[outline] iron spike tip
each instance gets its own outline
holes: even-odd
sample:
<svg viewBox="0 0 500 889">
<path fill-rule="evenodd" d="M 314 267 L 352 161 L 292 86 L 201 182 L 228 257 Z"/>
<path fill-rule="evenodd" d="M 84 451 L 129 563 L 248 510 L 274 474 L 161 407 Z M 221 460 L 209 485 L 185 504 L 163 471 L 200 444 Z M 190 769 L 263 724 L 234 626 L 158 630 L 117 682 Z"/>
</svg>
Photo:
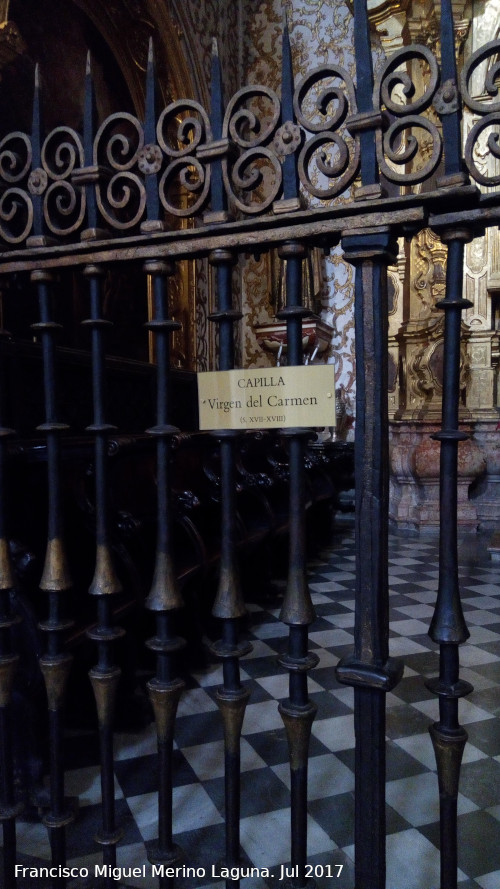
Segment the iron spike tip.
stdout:
<svg viewBox="0 0 500 889">
<path fill-rule="evenodd" d="M 152 66 L 154 63 L 154 57 L 153 38 L 154 37 L 150 36 L 148 46 L 148 66 Z"/>
<path fill-rule="evenodd" d="M 34 85 L 36 91 L 40 88 L 40 67 L 38 61 L 35 65 L 34 78 Z"/>
<path fill-rule="evenodd" d="M 90 76 L 91 74 L 91 55 L 90 50 L 88 50 L 86 60 L 86 76 Z"/>
<path fill-rule="evenodd" d="M 282 6 L 282 25 L 283 31 L 288 31 L 288 3 L 283 1 Z"/>
<path fill-rule="evenodd" d="M 212 37 L 212 56 L 217 58 L 219 57 L 218 46 L 218 42 L 216 37 Z"/>
</svg>

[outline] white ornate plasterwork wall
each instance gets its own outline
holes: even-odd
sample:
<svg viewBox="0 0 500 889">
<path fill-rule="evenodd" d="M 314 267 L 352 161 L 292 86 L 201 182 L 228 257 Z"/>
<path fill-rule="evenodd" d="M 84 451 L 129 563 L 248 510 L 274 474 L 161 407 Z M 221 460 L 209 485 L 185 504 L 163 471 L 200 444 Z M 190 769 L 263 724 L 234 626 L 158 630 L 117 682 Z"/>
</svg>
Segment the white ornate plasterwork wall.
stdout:
<svg viewBox="0 0 500 889">
<path fill-rule="evenodd" d="M 294 68 L 296 79 L 320 64 L 334 61 L 354 73 L 352 17 L 347 5 L 341 0 L 291 0 L 286 4 Z M 338 247 L 330 257 L 324 258 L 321 304 L 321 318 L 335 329 L 328 360 L 336 365 L 337 385 L 346 389 L 350 409 L 353 413 L 355 377 L 354 356 L 353 280 L 352 268 L 342 258 L 341 251 Z M 262 0 L 257 3 L 245 3 L 247 14 L 245 21 L 244 38 L 245 82 L 267 84 L 279 92 L 281 76 L 281 40 L 282 0 Z M 259 346 L 254 330 L 255 326 L 270 320 L 274 313 L 268 286 L 269 277 L 267 257 L 250 262 L 244 280 L 243 303 L 244 320 L 243 337 L 243 360 L 247 365 L 266 366 L 273 360 Z"/>
</svg>

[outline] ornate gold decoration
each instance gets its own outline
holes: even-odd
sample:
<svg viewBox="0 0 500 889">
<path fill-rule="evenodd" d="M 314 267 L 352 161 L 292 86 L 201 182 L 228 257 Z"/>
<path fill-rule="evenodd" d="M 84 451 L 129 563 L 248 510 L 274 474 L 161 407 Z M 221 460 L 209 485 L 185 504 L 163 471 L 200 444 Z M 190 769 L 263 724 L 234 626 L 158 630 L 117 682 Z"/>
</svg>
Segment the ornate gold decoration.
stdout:
<svg viewBox="0 0 500 889">
<path fill-rule="evenodd" d="M 14 22 L 8 20 L 9 12 L 10 0 L 0 0 L 0 72 L 19 55 L 26 51 L 26 45 L 18 28 Z"/>
<path fill-rule="evenodd" d="M 412 319 L 420 321 L 431 316 L 435 311 L 435 303 L 444 297 L 446 281 L 446 265 L 447 249 L 438 236 L 426 228 L 417 235 L 412 244 L 412 274 L 411 296 L 412 306 L 411 313 Z"/>
</svg>

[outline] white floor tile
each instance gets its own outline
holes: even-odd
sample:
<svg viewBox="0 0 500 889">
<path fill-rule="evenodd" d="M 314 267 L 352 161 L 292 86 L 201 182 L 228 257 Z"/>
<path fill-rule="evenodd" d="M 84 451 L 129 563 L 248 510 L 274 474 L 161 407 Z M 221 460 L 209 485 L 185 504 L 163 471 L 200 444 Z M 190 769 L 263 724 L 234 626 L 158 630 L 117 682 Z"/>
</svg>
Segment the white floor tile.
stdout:
<svg viewBox="0 0 500 889">
<path fill-rule="evenodd" d="M 276 655 L 275 651 L 266 643 L 257 639 L 252 639 L 252 651 L 247 655 L 241 659 L 240 663 L 244 669 L 245 660 L 268 657 L 275 657 Z"/>
<path fill-rule="evenodd" d="M 101 790 L 100 771 L 98 767 L 94 766 L 92 767 L 84 768 L 68 771 L 65 780 L 65 791 L 67 796 L 77 796 L 79 800 L 79 807 L 101 803 Z M 123 793 L 115 775 L 114 787 L 115 791 L 115 799 L 123 798 Z"/>
<path fill-rule="evenodd" d="M 217 705 L 209 695 L 201 688 L 192 688 L 185 691 L 181 697 L 178 708 L 177 716 L 180 717 L 218 710 Z"/>
<path fill-rule="evenodd" d="M 265 690 L 277 700 L 283 699 L 289 697 L 289 676 L 288 672 L 280 675 L 276 675 L 258 678 L 257 681 Z M 323 687 L 314 681 L 314 671 L 308 675 L 308 688 L 310 693 L 324 691 Z"/>
<path fill-rule="evenodd" d="M 249 704 L 246 708 L 243 724 L 242 734 L 246 735 L 258 732 L 283 728 L 283 722 L 278 710 L 278 705 L 276 701 L 272 700 L 253 704 Z"/>
<path fill-rule="evenodd" d="M 429 772 L 388 782 L 386 786 L 386 798 L 389 805 L 393 808 L 409 823 L 414 827 L 439 821 L 439 796 L 437 776 Z M 478 806 L 459 793 L 458 798 L 458 815 L 478 810 Z"/>
<path fill-rule="evenodd" d="M 478 608 L 474 608 L 469 610 L 466 610 L 464 614 L 469 630 L 471 630 L 473 626 L 487 626 L 496 620 L 495 616 L 488 610 Z M 475 600 L 469 600 L 471 603 Z"/>
<path fill-rule="evenodd" d="M 479 609 L 492 609 L 500 607 L 500 586 L 489 584 L 482 584 L 475 586 L 465 587 L 463 591 L 462 598 L 463 603 L 470 604 Z M 467 597 L 468 590 L 479 594 L 473 598 Z M 498 615 L 492 616 L 492 620 L 498 619 Z M 496 596 L 492 595 L 494 592 Z"/>
<path fill-rule="evenodd" d="M 355 572 L 336 571 L 332 573 L 321 573 L 321 577 L 323 577 L 328 580 L 339 582 L 350 580 L 355 580 Z"/>
<path fill-rule="evenodd" d="M 321 648 L 316 648 L 313 646 L 311 646 L 311 651 L 319 657 L 319 661 L 317 667 L 314 669 L 325 668 L 333 668 L 339 663 L 339 658 L 331 652 L 325 649 Z"/>
<path fill-rule="evenodd" d="M 220 740 L 186 748 L 182 748 L 182 752 L 199 780 L 203 781 L 224 776 L 224 741 Z M 240 742 L 241 772 L 262 768 L 267 765 L 264 761 L 243 737 Z"/>
<path fill-rule="evenodd" d="M 428 632 L 429 624 L 416 619 L 409 619 L 405 620 L 390 620 L 390 629 L 402 636 L 426 635 Z"/>
<path fill-rule="evenodd" d="M 389 647 L 391 656 L 402 656 L 430 651 L 429 649 L 419 643 L 416 642 L 410 638 L 400 636 L 398 637 L 391 637 L 389 640 Z"/>
<path fill-rule="evenodd" d="M 346 686 L 342 686 L 331 690 L 330 693 L 344 704 L 352 709 L 354 708 L 354 688 Z"/>
<path fill-rule="evenodd" d="M 335 615 L 322 615 L 323 619 L 327 621 L 337 627 L 346 629 L 354 627 L 355 617 L 354 612 L 341 614 Z"/>
<path fill-rule="evenodd" d="M 394 613 L 400 613 L 415 619 L 419 619 L 432 618 L 434 610 L 430 605 L 421 603 L 423 604 L 400 606 L 394 608 Z"/>
<path fill-rule="evenodd" d="M 500 885 L 500 870 L 474 878 L 482 889 L 497 889 Z"/>
<path fill-rule="evenodd" d="M 496 662 L 500 660 L 500 657 L 476 646 L 466 644 L 460 648 L 460 661 L 461 665 L 474 667 L 474 666 Z"/>
<path fill-rule="evenodd" d="M 114 756 L 116 761 L 119 761 L 131 758 L 156 754 L 157 750 L 157 735 L 155 723 L 151 723 L 142 733 L 115 733 L 115 751 Z"/>
<path fill-rule="evenodd" d="M 334 755 L 323 755 L 310 758 L 308 766 L 308 800 L 314 800 L 352 791 L 354 787 L 354 773 Z M 286 786 L 290 789 L 290 769 L 288 764 L 281 764 L 271 767 L 274 772 Z"/>
<path fill-rule="evenodd" d="M 414 828 L 387 837 L 387 868 L 386 889 L 440 889 L 440 858 L 438 849 Z M 348 847 L 342 850 L 350 857 L 354 856 L 354 847 Z M 466 880 L 466 875 L 460 869 L 457 875 L 459 883 Z"/>
<path fill-rule="evenodd" d="M 349 589 L 349 587 L 338 582 L 332 581 L 326 581 L 322 582 L 313 582 L 309 584 L 310 590 L 316 592 L 323 593 L 328 592 L 332 593 L 341 591 L 343 592 Z"/>
<path fill-rule="evenodd" d="M 173 788 L 173 834 L 197 829 L 209 825 L 217 824 L 223 821 L 217 809 L 204 789 L 200 784 L 195 783 Z M 157 835 L 158 829 L 158 802 L 156 793 L 149 793 L 128 798 L 127 802 L 143 838 L 146 841 L 154 839 Z"/>
<path fill-rule="evenodd" d="M 353 634 L 349 633 L 342 629 L 333 629 L 331 630 L 322 630 L 310 633 L 310 639 L 312 643 L 325 647 L 332 647 L 344 645 L 354 645 L 354 639 Z"/>
<path fill-rule="evenodd" d="M 312 727 L 312 734 L 322 742 L 327 748 L 333 752 L 353 748 L 355 743 L 354 736 L 354 716 L 349 714 L 344 716 L 334 717 L 322 720 L 315 720 Z"/>
<path fill-rule="evenodd" d="M 251 629 L 253 634 L 259 639 L 283 637 L 288 636 L 289 627 L 280 621 L 275 621 L 271 623 L 264 623 Z"/>
<path fill-rule="evenodd" d="M 468 642 L 468 644 L 478 645 L 493 642 L 498 642 L 499 636 L 497 632 L 493 632 L 487 629 L 486 626 L 478 626 L 473 624 L 469 626 L 470 636 Z M 490 624 L 491 622 L 491 613 L 490 615 Z M 500 621 L 500 615 L 499 617 L 499 623 Z"/>
<path fill-rule="evenodd" d="M 279 870 L 275 867 L 281 862 L 290 861 L 290 810 L 287 808 L 242 819 L 241 826 L 241 844 L 247 854 L 256 866 L 274 868 L 275 875 L 279 877 Z M 336 849 L 336 845 L 311 817 L 308 817 L 308 854 L 312 855 Z"/>
<path fill-rule="evenodd" d="M 479 722 L 494 718 L 492 713 L 476 706 L 466 699 L 462 698 L 459 702 L 459 722 L 464 725 L 475 722 Z M 415 702 L 411 705 L 435 721 L 438 717 L 438 705 L 437 700 L 428 700 Z"/>
</svg>

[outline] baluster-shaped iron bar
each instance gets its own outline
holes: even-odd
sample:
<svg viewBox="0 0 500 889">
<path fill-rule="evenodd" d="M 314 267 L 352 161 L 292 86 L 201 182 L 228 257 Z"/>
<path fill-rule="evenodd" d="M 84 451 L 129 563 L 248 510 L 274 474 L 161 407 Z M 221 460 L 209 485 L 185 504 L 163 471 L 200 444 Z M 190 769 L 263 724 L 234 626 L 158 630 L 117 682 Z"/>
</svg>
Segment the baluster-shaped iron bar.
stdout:
<svg viewBox="0 0 500 889">
<path fill-rule="evenodd" d="M 114 781 L 113 722 L 116 693 L 121 671 L 114 663 L 114 642 L 123 635 L 123 629 L 113 626 L 113 602 L 122 589 L 116 574 L 110 544 L 108 489 L 108 438 L 114 427 L 105 421 L 105 354 L 104 333 L 111 323 L 102 318 L 102 283 L 105 271 L 101 265 L 89 264 L 84 267 L 83 274 L 88 279 L 90 300 L 90 319 L 83 322 L 91 331 L 92 394 L 93 398 L 93 423 L 86 430 L 94 434 L 96 549 L 96 561 L 94 574 L 89 593 L 97 598 L 97 626 L 89 632 L 89 637 L 97 643 L 98 661 L 89 673 L 96 702 L 99 730 L 100 748 L 102 828 L 95 839 L 102 846 L 103 864 L 108 866 L 104 881 L 105 889 L 111 889 L 115 882 L 109 870 L 116 865 L 116 846 L 123 833 L 116 825 Z M 84 144 L 85 169 L 80 175 L 80 182 L 86 186 L 87 227 L 81 237 L 90 241 L 100 235 L 97 225 L 97 207 L 95 191 L 95 171 L 93 151 L 94 111 L 94 96 L 89 55 L 87 62 L 85 83 Z"/>
<path fill-rule="evenodd" d="M 47 448 L 48 521 L 46 555 L 40 587 L 48 595 L 48 618 L 39 625 L 46 637 L 45 653 L 40 659 L 40 666 L 45 682 L 48 704 L 50 765 L 50 808 L 42 820 L 49 831 L 53 867 L 63 867 L 66 862 L 66 827 L 74 818 L 74 813 L 67 803 L 64 792 L 63 711 L 72 658 L 64 648 L 64 635 L 71 626 L 71 621 L 64 616 L 64 595 L 72 586 L 63 539 L 63 523 L 61 481 L 60 434 L 69 427 L 58 421 L 55 357 L 55 337 L 61 326 L 52 319 L 51 292 L 53 277 L 49 272 L 40 270 L 32 273 L 31 282 L 36 285 L 39 307 L 39 322 L 31 326 L 42 341 L 45 423 L 37 428 L 46 434 Z M 32 157 L 33 173 L 31 179 L 33 210 L 33 234 L 28 240 L 28 246 L 39 246 L 47 241 L 43 229 L 42 196 L 44 181 L 41 168 L 41 119 L 39 71 L 37 66 L 35 73 L 35 83 L 32 130 Z M 65 886 L 66 878 L 53 877 L 52 885 Z"/>
<path fill-rule="evenodd" d="M 8 335 L 3 328 L 0 332 L 0 372 L 2 376 L 0 380 L 0 820 L 2 824 L 3 842 L 3 866 L 5 889 L 14 889 L 17 883 L 15 875 L 15 866 L 17 862 L 15 820 L 23 808 L 22 803 L 15 801 L 11 706 L 13 684 L 19 658 L 14 652 L 12 636 L 13 628 L 18 621 L 18 616 L 13 613 L 11 606 L 11 592 L 14 587 L 14 578 L 11 564 L 7 531 L 7 496 L 6 451 L 7 439 L 15 433 L 5 425 L 5 390 L 3 377 L 3 343 Z"/>
<path fill-rule="evenodd" d="M 154 318 L 145 326 L 154 333 L 157 373 L 156 426 L 147 431 L 157 438 L 157 538 L 155 571 L 146 606 L 156 617 L 156 635 L 145 644 L 157 655 L 156 675 L 148 684 L 148 691 L 155 715 L 158 747 L 158 842 L 147 851 L 150 862 L 171 867 L 181 859 L 181 850 L 172 841 L 172 757 L 175 719 L 179 700 L 186 683 L 176 675 L 176 656 L 186 643 L 175 634 L 175 612 L 184 604 L 178 588 L 172 549 L 172 526 L 170 476 L 171 438 L 178 430 L 169 424 L 170 404 L 170 335 L 182 325 L 169 318 L 167 280 L 176 271 L 173 264 L 151 260 L 145 263 L 143 271 L 153 279 Z M 145 140 L 144 156 L 154 158 L 155 133 L 156 87 L 152 40 L 149 47 L 146 91 Z M 163 230 L 163 224 L 159 219 L 159 207 L 157 181 L 158 166 L 152 163 L 146 176 L 147 206 L 147 220 L 141 228 L 145 231 Z M 159 889 L 165 889 L 173 883 L 172 877 L 159 877 Z"/>
<path fill-rule="evenodd" d="M 174 267 L 165 263 L 150 261 L 144 265 L 145 272 L 153 276 L 155 317 L 147 326 L 155 333 L 157 372 L 157 425 L 147 431 L 157 437 L 157 546 L 154 576 L 146 607 L 156 615 L 156 635 L 146 643 L 157 656 L 156 676 L 147 685 L 155 716 L 157 732 L 159 772 L 158 811 L 158 844 L 147 853 L 151 862 L 171 866 L 181 858 L 181 851 L 172 841 L 172 757 L 175 719 L 179 700 L 186 683 L 176 675 L 176 656 L 186 643 L 175 634 L 174 612 L 183 606 L 183 601 L 178 588 L 172 552 L 172 523 L 170 489 L 170 467 L 171 441 L 177 430 L 168 423 L 169 404 L 168 389 L 170 364 L 169 355 L 169 336 L 179 325 L 168 318 L 166 276 L 174 273 Z M 173 882 L 168 877 L 160 877 L 160 889 L 165 889 Z"/>
<path fill-rule="evenodd" d="M 292 874 L 287 884 L 295 889 L 314 884 L 304 876 L 307 859 L 307 796 L 308 754 L 311 730 L 317 707 L 308 698 L 307 672 L 319 662 L 317 656 L 308 652 L 308 628 L 315 616 L 307 581 L 306 550 L 306 518 L 304 466 L 305 448 L 308 432 L 300 429 L 287 430 L 289 458 L 289 555 L 287 585 L 280 618 L 289 628 L 288 650 L 280 658 L 280 664 L 289 671 L 289 698 L 280 703 L 279 710 L 285 726 L 289 748 L 291 777 L 291 852 Z M 310 313 L 302 304 L 302 262 L 306 255 L 306 247 L 296 240 L 281 244 L 278 252 L 282 261 L 286 262 L 286 305 L 277 315 L 287 323 L 287 362 L 289 366 L 303 365 L 302 336 L 302 319 Z M 287 19 L 285 14 L 283 25 L 281 125 L 294 125 L 293 96 L 293 71 Z M 298 204 L 298 182 L 295 154 L 287 154 L 283 162 L 283 199 L 291 207 Z"/>
<path fill-rule="evenodd" d="M 352 232 L 342 238 L 345 258 L 355 266 L 356 412 L 355 466 L 356 506 L 356 601 L 353 655 L 341 661 L 336 669 L 339 681 L 354 687 L 355 754 L 355 889 L 385 889 L 386 863 L 385 838 L 385 693 L 396 685 L 402 675 L 402 665 L 389 660 L 388 585 L 388 393 L 387 370 L 388 335 L 387 265 L 395 261 L 397 246 L 388 227 L 376 227 L 371 230 Z M 362 213 L 362 200 L 379 196 L 381 192 L 375 150 L 375 129 L 381 126 L 381 116 L 373 111 L 373 72 L 366 0 L 354 0 L 357 115 L 349 120 L 350 132 L 359 130 L 362 184 L 356 195 Z"/>
<path fill-rule="evenodd" d="M 440 442 L 440 557 L 437 601 L 429 632 L 430 637 L 440 646 L 439 663 L 439 677 L 426 683 L 428 688 L 439 696 L 439 721 L 429 727 L 437 764 L 440 800 L 441 889 L 456 889 L 458 860 L 457 833 L 457 801 L 461 763 L 468 732 L 459 724 L 458 701 L 474 689 L 471 684 L 459 678 L 459 647 L 469 636 L 461 605 L 458 574 L 457 511 L 458 444 L 469 436 L 459 430 L 460 350 L 461 316 L 463 310 L 473 304 L 462 298 L 464 245 L 473 238 L 473 231 L 465 226 L 440 231 L 441 239 L 448 244 L 445 298 L 436 304 L 445 311 L 443 365 L 442 430 L 433 437 Z M 448 97 L 451 111 L 442 117 L 445 154 L 444 175 L 439 184 L 444 189 L 467 183 L 462 161 L 460 117 L 461 111 L 457 99 L 457 80 L 452 6 L 450 0 L 443 0 L 441 7 L 441 63 L 444 101 Z"/>
<path fill-rule="evenodd" d="M 236 550 L 235 445 L 235 432 L 229 431 L 216 433 L 220 442 L 221 500 L 221 549 L 219 582 L 212 613 L 222 621 L 222 638 L 213 644 L 213 651 L 223 662 L 223 685 L 217 690 L 217 702 L 223 719 L 225 754 L 225 817 L 226 835 L 225 866 L 229 868 L 239 867 L 240 857 L 240 739 L 245 710 L 250 693 L 240 682 L 239 658 L 251 651 L 251 644 L 239 640 L 239 622 L 246 612 L 239 579 Z M 217 311 L 210 315 L 210 320 L 219 326 L 219 371 L 234 369 L 234 323 L 242 317 L 240 312 L 232 307 L 232 271 L 234 256 L 230 250 L 216 249 L 209 256 L 209 262 L 216 270 Z M 216 42 L 214 41 L 212 55 L 212 96 L 211 119 L 213 141 L 222 139 L 222 77 Z M 211 209 L 213 214 L 225 214 L 227 209 L 222 184 L 220 161 L 215 161 L 212 170 L 211 195 Z M 228 879 L 225 886 L 236 889 L 240 881 Z"/>
<path fill-rule="evenodd" d="M 31 280 L 37 284 L 40 321 L 32 326 L 42 339 L 45 413 L 45 423 L 37 428 L 47 434 L 48 524 L 46 557 L 39 588 L 48 594 L 48 618 L 39 626 L 46 635 L 45 653 L 39 660 L 46 687 L 49 715 L 50 767 L 50 811 L 45 814 L 43 820 L 49 831 L 53 867 L 66 864 L 66 827 L 74 820 L 74 812 L 67 802 L 64 791 L 63 712 L 72 659 L 68 652 L 64 650 L 64 635 L 73 623 L 64 614 L 64 594 L 72 587 L 63 540 L 63 526 L 60 453 L 60 434 L 69 427 L 57 421 L 55 359 L 55 347 L 54 338 L 60 326 L 52 320 L 50 304 L 50 286 L 52 277 L 48 272 L 32 272 Z M 53 885 L 65 886 L 66 878 L 54 878 Z"/>
<path fill-rule="evenodd" d="M 114 642 L 123 635 L 123 629 L 113 626 L 112 608 L 115 597 L 122 589 L 115 572 L 109 538 L 108 471 L 108 438 L 114 427 L 105 422 L 104 391 L 104 332 L 109 323 L 102 318 L 102 278 L 105 271 L 101 266 L 87 265 L 83 271 L 89 282 L 91 310 L 91 318 L 83 323 L 91 329 L 91 348 L 93 391 L 93 423 L 86 430 L 94 434 L 96 546 L 96 561 L 95 570 L 89 593 L 97 598 L 97 626 L 89 632 L 89 637 L 97 643 L 98 661 L 89 673 L 96 701 L 100 743 L 102 829 L 96 837 L 103 850 L 103 864 L 113 868 L 116 864 L 116 845 L 122 835 L 122 830 L 117 828 L 115 814 L 113 736 L 113 718 L 116 693 L 121 671 L 114 663 L 113 654 Z M 104 885 L 110 888 L 113 884 L 113 878 L 106 875 Z"/>
</svg>

